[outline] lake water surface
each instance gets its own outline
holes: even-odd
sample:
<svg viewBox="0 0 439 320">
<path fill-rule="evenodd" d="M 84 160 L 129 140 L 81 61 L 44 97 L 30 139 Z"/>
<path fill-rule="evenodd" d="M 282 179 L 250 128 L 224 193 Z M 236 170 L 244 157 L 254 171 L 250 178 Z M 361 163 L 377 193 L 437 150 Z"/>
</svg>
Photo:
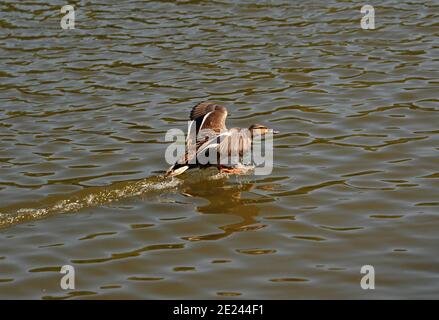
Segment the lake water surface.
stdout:
<svg viewBox="0 0 439 320">
<path fill-rule="evenodd" d="M 0 1 L 0 298 L 62 299 L 67 298 L 153 298 L 256 298 L 279 299 L 314 298 L 439 298 L 439 1 L 371 1 L 376 13 L 376 30 L 361 30 L 360 25 L 362 1 L 72 1 L 76 9 L 76 30 L 60 29 L 62 1 Z M 185 129 L 190 108 L 205 99 L 226 105 L 230 112 L 229 126 L 247 127 L 253 123 L 263 123 L 282 132 L 274 140 L 274 170 L 269 176 L 224 177 L 196 172 L 169 179 L 156 172 L 167 169 L 165 132 L 172 128 Z M 59 285 L 62 265 L 72 265 L 76 272 L 76 289 L 63 291 Z M 362 265 L 373 265 L 376 275 L 375 291 L 360 288 Z"/>
</svg>

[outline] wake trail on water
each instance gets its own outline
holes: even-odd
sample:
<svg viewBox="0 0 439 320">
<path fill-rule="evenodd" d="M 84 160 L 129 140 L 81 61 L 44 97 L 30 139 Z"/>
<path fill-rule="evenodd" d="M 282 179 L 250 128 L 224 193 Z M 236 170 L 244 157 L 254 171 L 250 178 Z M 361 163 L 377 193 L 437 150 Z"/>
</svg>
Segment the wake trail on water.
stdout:
<svg viewBox="0 0 439 320">
<path fill-rule="evenodd" d="M 67 195 L 58 195 L 50 196 L 43 200 L 34 203 L 16 204 L 0 209 L 0 228 L 6 227 L 20 223 L 41 219 L 53 215 L 58 214 L 75 212 L 85 208 L 94 207 L 107 204 L 127 198 L 168 190 L 175 189 L 184 182 L 178 179 L 170 179 L 162 177 L 151 177 L 136 181 L 128 181 L 115 183 L 109 186 L 93 187 L 88 187 L 74 193 Z"/>
<path fill-rule="evenodd" d="M 184 185 L 196 183 L 203 183 L 214 180 L 228 179 L 230 175 L 213 170 L 204 169 L 202 170 L 194 170 L 189 174 L 184 174 L 185 178 L 179 177 L 175 177 L 169 178 L 162 175 L 154 176 L 138 180 L 124 181 L 114 183 L 108 186 L 86 187 L 76 192 L 64 195 L 63 194 L 51 195 L 39 201 L 19 203 L 0 208 L 0 229 L 11 226 L 16 224 L 23 223 L 45 218 L 54 215 L 76 212 L 82 209 L 104 205 L 128 198 L 166 192 L 175 191 Z M 252 172 L 254 167 L 250 166 L 241 166 L 244 176 Z"/>
</svg>

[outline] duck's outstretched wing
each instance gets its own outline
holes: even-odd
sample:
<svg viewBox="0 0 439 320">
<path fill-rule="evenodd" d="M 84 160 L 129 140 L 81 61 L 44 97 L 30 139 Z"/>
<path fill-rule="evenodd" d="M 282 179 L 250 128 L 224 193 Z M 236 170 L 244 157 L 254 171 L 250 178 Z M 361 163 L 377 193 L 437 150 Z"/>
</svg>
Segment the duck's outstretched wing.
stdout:
<svg viewBox="0 0 439 320">
<path fill-rule="evenodd" d="M 213 152 L 218 155 L 219 150 L 221 150 L 221 146 L 224 140 L 224 136 L 228 136 L 229 134 L 227 131 L 217 134 L 211 131 L 201 139 L 196 142 L 194 147 L 191 147 L 189 143 L 185 146 L 187 147 L 185 153 L 181 159 L 167 170 L 165 176 L 176 176 L 181 174 L 192 166 L 198 166 L 197 158 L 200 154 L 208 152 Z M 212 165 L 216 165 L 213 162 Z"/>
<path fill-rule="evenodd" d="M 225 123 L 228 113 L 226 107 L 207 101 L 200 103 L 193 107 L 190 113 L 190 121 L 186 142 L 186 152 L 182 159 L 168 169 L 165 175 L 168 176 L 175 176 L 180 174 L 187 170 L 190 167 L 191 161 L 201 153 L 215 149 L 216 153 L 220 148 L 220 139 L 225 135 L 226 127 Z M 191 129 L 195 124 L 195 137 L 191 135 L 193 133 Z M 207 130 L 205 135 L 202 131 L 200 134 L 200 130 Z"/>
<path fill-rule="evenodd" d="M 199 103 L 192 108 L 190 114 L 190 120 L 194 120 L 200 117 L 204 117 L 207 113 L 215 111 L 220 105 L 214 103 L 209 101 L 205 101 L 200 103 Z"/>
<path fill-rule="evenodd" d="M 219 133 L 207 135 L 201 140 L 196 142 L 196 147 L 191 149 L 187 150 L 182 159 L 168 169 L 165 176 L 176 176 L 181 174 L 192 166 L 197 163 L 198 156 L 206 152 L 214 152 L 216 156 L 216 163 L 208 163 L 211 165 L 219 165 L 227 167 L 233 167 L 240 163 L 248 154 L 251 148 L 251 139 L 249 135 L 237 128 L 233 128 L 233 129 Z"/>
<path fill-rule="evenodd" d="M 178 162 L 173 165 L 166 171 L 165 176 L 176 176 L 181 174 L 189 168 L 193 161 L 192 161 L 197 155 L 199 150 L 205 146 L 203 145 L 209 141 L 208 137 L 201 140 L 196 142 L 194 147 L 192 147 L 192 139 L 188 140 L 186 144 L 186 149 L 185 153 Z"/>
<path fill-rule="evenodd" d="M 209 129 L 217 131 L 221 131 L 226 129 L 225 121 L 228 114 L 227 110 L 224 106 L 207 101 L 200 103 L 193 107 L 190 113 L 190 120 L 193 120 L 196 124 L 196 133 L 201 129 Z"/>
<path fill-rule="evenodd" d="M 250 160 L 249 158 L 252 145 L 252 141 L 250 133 L 239 128 L 232 128 L 232 129 L 223 131 L 210 136 L 206 136 L 204 141 L 199 145 L 194 156 L 197 157 L 208 150 L 216 154 L 216 163 L 210 163 L 213 165 L 218 165 L 228 167 L 232 167 L 237 165 L 243 161 L 241 160 Z"/>
</svg>

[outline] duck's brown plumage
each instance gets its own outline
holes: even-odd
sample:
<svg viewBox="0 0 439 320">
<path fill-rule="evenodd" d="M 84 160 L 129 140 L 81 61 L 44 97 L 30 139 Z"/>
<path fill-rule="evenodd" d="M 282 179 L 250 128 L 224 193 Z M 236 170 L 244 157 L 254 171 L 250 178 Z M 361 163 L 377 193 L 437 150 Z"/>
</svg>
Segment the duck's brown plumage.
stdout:
<svg viewBox="0 0 439 320">
<path fill-rule="evenodd" d="M 228 114 L 227 110 L 224 106 L 207 101 L 200 103 L 193 107 L 190 113 L 190 120 L 194 120 L 196 123 L 196 130 L 197 134 L 202 123 L 203 126 L 202 129 L 209 129 L 217 131 L 226 130 L 226 126 L 225 122 Z"/>
<path fill-rule="evenodd" d="M 168 169 L 165 176 L 175 176 L 180 174 L 192 167 L 204 167 L 209 166 L 226 167 L 218 164 L 211 164 L 201 165 L 197 163 L 191 165 L 189 162 L 200 153 L 212 151 L 217 152 L 217 158 L 226 157 L 232 154 L 242 156 L 245 152 L 251 148 L 252 139 L 252 135 L 248 135 L 240 136 L 238 143 L 231 143 L 233 134 L 237 134 L 241 133 L 241 128 L 235 128 L 227 129 L 226 124 L 226 120 L 228 113 L 226 107 L 209 101 L 205 101 L 198 104 L 193 107 L 190 113 L 190 118 L 196 126 L 196 134 L 198 135 L 201 130 L 210 130 L 216 132 L 218 135 L 214 137 L 207 135 L 197 139 L 195 148 L 196 152 L 191 154 L 187 151 L 181 160 Z M 219 143 L 216 147 L 206 151 L 208 145 L 214 143 Z M 251 133 L 259 125 L 253 125 L 249 128 Z M 220 133 L 226 133 L 226 135 L 220 136 Z M 188 144 L 191 144 L 188 139 Z"/>
</svg>

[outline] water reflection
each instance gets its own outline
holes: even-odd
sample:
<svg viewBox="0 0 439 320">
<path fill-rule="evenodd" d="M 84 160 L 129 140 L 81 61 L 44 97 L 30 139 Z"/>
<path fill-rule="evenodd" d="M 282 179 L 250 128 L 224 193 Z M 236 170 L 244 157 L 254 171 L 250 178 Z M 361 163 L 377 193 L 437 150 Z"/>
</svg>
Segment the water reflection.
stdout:
<svg viewBox="0 0 439 320">
<path fill-rule="evenodd" d="M 193 183 L 186 181 L 183 187 L 182 194 L 187 196 L 200 198 L 206 200 L 208 203 L 196 207 L 197 212 L 204 214 L 222 214 L 231 215 L 239 217 L 241 222 L 225 225 L 219 227 L 223 232 L 211 234 L 183 237 L 183 239 L 191 241 L 214 240 L 225 238 L 236 232 L 253 231 L 266 227 L 257 218 L 260 213 L 260 208 L 253 203 L 260 201 L 267 201 L 267 198 L 252 191 L 256 184 L 248 181 L 232 182 L 226 177 L 209 181 L 209 187 L 206 189 L 206 182 L 201 182 Z"/>
</svg>

